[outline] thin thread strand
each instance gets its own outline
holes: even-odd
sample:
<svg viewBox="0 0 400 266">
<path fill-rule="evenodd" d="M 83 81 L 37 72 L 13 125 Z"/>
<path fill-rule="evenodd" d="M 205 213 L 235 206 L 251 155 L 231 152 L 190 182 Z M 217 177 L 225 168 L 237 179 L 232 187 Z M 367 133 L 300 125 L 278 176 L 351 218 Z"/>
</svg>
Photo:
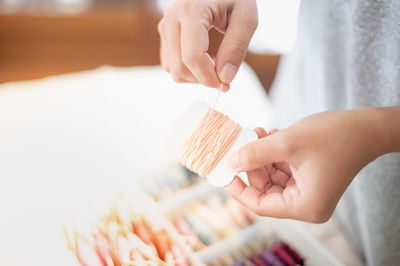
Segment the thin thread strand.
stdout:
<svg viewBox="0 0 400 266">
<path fill-rule="evenodd" d="M 224 83 L 221 83 L 221 85 L 219 89 L 218 88 L 218 92 L 216 98 L 212 107 L 212 109 L 215 109 L 216 107 L 216 105 L 220 96 Z"/>
</svg>

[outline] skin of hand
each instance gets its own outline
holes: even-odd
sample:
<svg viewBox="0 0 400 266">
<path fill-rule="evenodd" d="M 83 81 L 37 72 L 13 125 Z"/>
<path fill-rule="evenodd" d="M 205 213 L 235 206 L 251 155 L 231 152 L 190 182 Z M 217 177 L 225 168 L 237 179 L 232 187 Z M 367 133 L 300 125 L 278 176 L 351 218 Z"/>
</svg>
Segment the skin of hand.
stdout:
<svg viewBox="0 0 400 266">
<path fill-rule="evenodd" d="M 232 168 L 238 172 L 246 171 L 249 179 L 249 187 L 237 176 L 226 188 L 231 195 L 257 214 L 267 216 L 296 219 L 316 223 L 326 222 L 332 214 L 340 198 L 353 179 L 362 168 L 381 155 L 386 153 L 400 151 L 400 107 L 388 107 L 384 108 L 370 108 L 342 111 L 330 111 L 309 116 L 280 131 L 272 129 L 269 134 L 261 128 L 255 129 L 260 139 L 241 148 L 228 159 Z"/>
<path fill-rule="evenodd" d="M 164 15 L 158 26 L 161 42 L 160 51 L 161 63 L 165 70 L 171 73 L 175 81 L 182 82 L 200 83 L 209 87 L 220 88 L 224 91 L 229 90 L 229 84 L 235 76 L 246 54 L 250 40 L 253 35 L 258 23 L 257 5 L 255 0 L 175 0 L 164 9 Z M 207 52 L 209 47 L 209 40 L 208 33 L 211 28 L 215 28 L 225 35 L 218 49 L 214 63 Z"/>
</svg>

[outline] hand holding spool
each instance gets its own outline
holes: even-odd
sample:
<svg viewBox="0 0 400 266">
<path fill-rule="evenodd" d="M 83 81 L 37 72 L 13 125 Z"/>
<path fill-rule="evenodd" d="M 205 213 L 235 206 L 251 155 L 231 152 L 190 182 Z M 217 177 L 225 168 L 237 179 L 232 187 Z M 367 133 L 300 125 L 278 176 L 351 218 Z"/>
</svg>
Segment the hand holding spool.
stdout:
<svg viewBox="0 0 400 266">
<path fill-rule="evenodd" d="M 397 123 L 400 111 L 398 107 L 383 109 L 367 108 L 360 110 L 326 112 L 308 117 L 283 130 L 269 136 L 264 129 L 256 129 L 259 139 L 249 134 L 249 139 L 235 142 L 208 176 L 209 183 L 219 186 L 226 186 L 229 193 L 259 215 L 299 219 L 312 222 L 324 222 L 331 216 L 340 198 L 353 179 L 362 168 L 381 155 L 400 150 Z M 161 38 L 161 63 L 177 82 L 198 82 L 206 86 L 218 88 L 223 83 L 230 84 L 246 54 L 248 45 L 257 25 L 257 8 L 254 0 L 215 0 L 211 1 L 193 0 L 175 0 L 165 9 L 164 16 L 158 27 Z M 181 148 L 194 132 L 208 108 L 200 107 L 181 121 L 183 121 L 171 139 L 170 144 L 178 157 Z M 214 66 L 208 56 L 208 32 L 213 26 L 225 34 L 217 53 Z M 241 179 L 237 178 L 231 182 L 234 172 L 246 172 L 249 178 L 250 187 L 246 185 Z M 235 154 L 230 159 L 233 171 L 228 166 L 227 159 L 234 150 L 243 145 Z M 229 86 L 224 86 L 223 91 L 228 90 Z"/>
<path fill-rule="evenodd" d="M 373 107 L 359 110 L 325 112 L 307 117 L 287 128 L 280 131 L 273 130 L 268 134 L 264 129 L 258 128 L 254 131 L 243 129 L 233 143 L 213 169 L 207 176 L 208 182 L 215 186 L 225 186 L 228 192 L 250 209 L 259 215 L 286 218 L 292 218 L 317 223 L 326 222 L 332 214 L 341 196 L 352 180 L 364 166 L 382 154 L 379 145 L 374 145 L 375 128 L 369 126 L 372 117 L 377 125 L 382 125 L 382 119 L 375 115 Z M 209 109 L 205 103 L 195 103 L 181 119 L 174 129 L 169 142 L 170 148 L 178 157 L 182 147 L 198 128 L 200 122 Z M 239 172 L 246 172 L 248 179 L 248 184 L 238 177 L 233 177 Z M 352 136 L 359 136 L 355 140 Z"/>
</svg>

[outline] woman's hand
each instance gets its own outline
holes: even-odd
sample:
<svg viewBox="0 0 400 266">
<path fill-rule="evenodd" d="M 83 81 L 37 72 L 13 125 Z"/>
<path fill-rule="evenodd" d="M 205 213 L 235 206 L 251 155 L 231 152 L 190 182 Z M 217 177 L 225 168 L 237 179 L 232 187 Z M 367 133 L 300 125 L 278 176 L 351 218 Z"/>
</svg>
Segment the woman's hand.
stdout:
<svg viewBox="0 0 400 266">
<path fill-rule="evenodd" d="M 224 83 L 223 91 L 227 90 L 246 54 L 250 40 L 257 26 L 258 20 L 257 8 L 255 0 L 174 0 L 164 11 L 164 16 L 158 25 L 161 41 L 161 47 L 160 51 L 162 66 L 171 74 L 176 82 L 199 82 L 208 87 L 219 88 Z M 225 34 L 217 53 L 215 60 L 215 66 L 207 52 L 209 45 L 208 31 L 213 27 Z"/>
<path fill-rule="evenodd" d="M 395 147 L 399 148 L 400 112 L 399 106 L 390 108 L 370 108 L 347 111 L 333 111 L 316 114 L 303 119 L 286 129 L 280 131 L 274 130 L 267 136 L 265 130 L 258 128 L 256 131 L 260 139 L 245 146 L 231 156 L 230 163 L 232 168 L 238 171 L 247 171 L 250 187 L 237 177 L 226 188 L 230 194 L 256 213 L 260 215 L 287 218 L 291 218 L 318 223 L 327 221 L 332 214 L 340 198 L 353 179 L 362 168 L 382 154 L 393 151 Z"/>
</svg>

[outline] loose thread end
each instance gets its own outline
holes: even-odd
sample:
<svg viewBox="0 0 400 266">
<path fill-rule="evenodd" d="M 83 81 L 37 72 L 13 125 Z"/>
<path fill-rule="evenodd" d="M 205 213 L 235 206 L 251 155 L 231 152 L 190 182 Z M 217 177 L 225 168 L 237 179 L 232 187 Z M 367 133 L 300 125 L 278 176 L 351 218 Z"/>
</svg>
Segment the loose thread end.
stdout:
<svg viewBox="0 0 400 266">
<path fill-rule="evenodd" d="M 224 83 L 221 83 L 221 86 L 217 89 L 218 91 L 216 98 L 212 107 L 212 109 L 215 109 L 217 103 L 221 93 L 222 89 L 224 85 Z"/>
</svg>

